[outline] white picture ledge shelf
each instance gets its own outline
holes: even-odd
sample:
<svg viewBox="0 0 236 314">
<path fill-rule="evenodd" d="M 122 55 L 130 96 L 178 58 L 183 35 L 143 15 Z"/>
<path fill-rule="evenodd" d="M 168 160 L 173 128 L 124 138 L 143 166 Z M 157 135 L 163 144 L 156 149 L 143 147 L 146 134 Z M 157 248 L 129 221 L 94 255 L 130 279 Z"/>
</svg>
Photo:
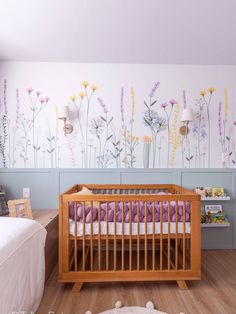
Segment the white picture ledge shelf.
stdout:
<svg viewBox="0 0 236 314">
<path fill-rule="evenodd" d="M 230 223 L 228 222 L 224 223 L 205 223 L 201 224 L 201 227 L 205 228 L 220 227 L 230 227 Z"/>
<path fill-rule="evenodd" d="M 225 196 L 223 197 L 202 197 L 201 200 L 204 201 L 226 201 L 230 200 L 230 196 Z"/>
</svg>

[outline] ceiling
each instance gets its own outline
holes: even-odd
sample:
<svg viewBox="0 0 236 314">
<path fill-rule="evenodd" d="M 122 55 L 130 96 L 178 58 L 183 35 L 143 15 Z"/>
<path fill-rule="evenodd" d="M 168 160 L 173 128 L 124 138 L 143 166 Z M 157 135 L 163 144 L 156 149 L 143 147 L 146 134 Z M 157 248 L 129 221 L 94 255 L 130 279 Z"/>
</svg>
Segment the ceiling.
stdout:
<svg viewBox="0 0 236 314">
<path fill-rule="evenodd" d="M 230 0 L 0 0 L 0 60 L 19 61 L 36 61 L 118 63 L 213 64 L 223 64 L 236 65 L 236 0 Z"/>
</svg>

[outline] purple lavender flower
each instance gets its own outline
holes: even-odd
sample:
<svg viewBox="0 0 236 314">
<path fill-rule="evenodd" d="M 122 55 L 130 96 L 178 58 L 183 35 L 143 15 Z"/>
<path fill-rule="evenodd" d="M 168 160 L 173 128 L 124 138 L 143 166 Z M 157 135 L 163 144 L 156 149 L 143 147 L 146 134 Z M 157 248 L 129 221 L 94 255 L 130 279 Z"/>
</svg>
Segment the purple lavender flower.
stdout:
<svg viewBox="0 0 236 314">
<path fill-rule="evenodd" d="M 122 124 L 124 124 L 124 89 L 122 86 L 121 91 L 121 97 L 120 104 L 121 116 Z"/>
<path fill-rule="evenodd" d="M 153 97 L 160 84 L 160 82 L 155 82 L 153 88 L 152 88 L 150 93 L 149 96 L 151 99 Z"/>
<path fill-rule="evenodd" d="M 16 92 L 16 126 L 18 125 L 20 117 L 20 109 L 19 94 L 19 90 L 17 87 Z"/>
<path fill-rule="evenodd" d="M 27 90 L 27 91 L 30 95 L 33 91 L 33 88 L 29 87 Z"/>
<path fill-rule="evenodd" d="M 219 109 L 218 120 L 219 134 L 221 138 L 222 134 L 222 122 L 221 124 L 222 118 L 221 116 L 222 112 L 222 104 L 223 103 L 219 102 Z"/>
<path fill-rule="evenodd" d="M 5 78 L 4 83 L 4 109 L 6 116 L 8 112 L 7 107 L 7 81 Z"/>
<path fill-rule="evenodd" d="M 97 99 L 105 114 L 109 111 L 108 110 L 105 104 L 101 98 L 97 98 Z"/>
<path fill-rule="evenodd" d="M 183 90 L 183 106 L 185 110 L 187 107 L 186 94 L 185 90 Z"/>
</svg>

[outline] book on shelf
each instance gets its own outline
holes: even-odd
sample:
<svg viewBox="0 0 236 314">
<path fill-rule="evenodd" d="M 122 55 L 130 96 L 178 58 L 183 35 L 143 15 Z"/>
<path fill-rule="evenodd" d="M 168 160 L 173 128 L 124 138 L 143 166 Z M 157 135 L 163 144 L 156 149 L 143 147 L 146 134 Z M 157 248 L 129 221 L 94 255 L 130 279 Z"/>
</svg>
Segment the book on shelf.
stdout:
<svg viewBox="0 0 236 314">
<path fill-rule="evenodd" d="M 220 187 L 195 187 L 194 191 L 201 196 L 202 199 L 219 198 L 219 199 L 227 197 L 225 193 L 225 192 L 224 188 Z"/>
<path fill-rule="evenodd" d="M 229 222 L 227 218 L 226 213 L 222 210 L 222 206 L 220 205 L 209 205 L 202 208 L 201 217 L 201 223 L 204 224 L 228 224 Z"/>
</svg>

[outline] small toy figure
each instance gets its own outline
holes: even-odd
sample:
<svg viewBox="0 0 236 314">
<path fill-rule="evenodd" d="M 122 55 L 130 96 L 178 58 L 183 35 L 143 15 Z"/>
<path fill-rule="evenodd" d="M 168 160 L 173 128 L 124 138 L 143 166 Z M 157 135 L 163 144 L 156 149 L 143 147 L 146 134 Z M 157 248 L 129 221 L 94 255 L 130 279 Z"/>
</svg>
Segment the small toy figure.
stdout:
<svg viewBox="0 0 236 314">
<path fill-rule="evenodd" d="M 212 223 L 212 219 L 211 214 L 209 211 L 206 215 L 206 223 Z"/>
</svg>

